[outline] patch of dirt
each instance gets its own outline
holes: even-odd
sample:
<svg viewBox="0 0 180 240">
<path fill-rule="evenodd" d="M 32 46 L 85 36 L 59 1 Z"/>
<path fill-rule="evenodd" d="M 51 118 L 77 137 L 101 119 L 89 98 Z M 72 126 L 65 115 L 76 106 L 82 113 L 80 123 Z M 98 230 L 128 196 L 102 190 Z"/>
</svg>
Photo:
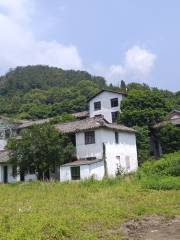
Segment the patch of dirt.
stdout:
<svg viewBox="0 0 180 240">
<path fill-rule="evenodd" d="M 132 220 L 122 225 L 121 228 L 122 233 L 124 233 L 124 240 L 180 240 L 180 216 L 172 219 L 168 219 L 163 217 L 157 216 L 153 216 L 149 217 L 146 217 L 142 219 L 138 220 Z"/>
</svg>

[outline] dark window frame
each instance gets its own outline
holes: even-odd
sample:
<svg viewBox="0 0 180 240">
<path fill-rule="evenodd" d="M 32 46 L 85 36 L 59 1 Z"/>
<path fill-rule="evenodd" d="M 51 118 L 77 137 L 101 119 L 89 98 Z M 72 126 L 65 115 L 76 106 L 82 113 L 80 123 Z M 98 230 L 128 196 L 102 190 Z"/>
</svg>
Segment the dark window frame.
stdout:
<svg viewBox="0 0 180 240">
<path fill-rule="evenodd" d="M 115 143 L 118 144 L 119 144 L 119 132 L 115 132 Z"/>
<path fill-rule="evenodd" d="M 94 111 L 95 111 L 101 110 L 101 101 L 96 101 L 98 102 L 94 102 Z"/>
<path fill-rule="evenodd" d="M 112 98 L 111 101 L 111 108 L 115 107 L 119 107 L 117 106 L 119 105 L 118 98 Z"/>
<path fill-rule="evenodd" d="M 95 144 L 95 131 L 88 131 L 84 133 L 85 141 L 85 145 L 90 144 Z"/>
<path fill-rule="evenodd" d="M 71 167 L 71 179 L 74 180 L 80 180 L 80 166 L 73 166 L 75 167 Z"/>
</svg>

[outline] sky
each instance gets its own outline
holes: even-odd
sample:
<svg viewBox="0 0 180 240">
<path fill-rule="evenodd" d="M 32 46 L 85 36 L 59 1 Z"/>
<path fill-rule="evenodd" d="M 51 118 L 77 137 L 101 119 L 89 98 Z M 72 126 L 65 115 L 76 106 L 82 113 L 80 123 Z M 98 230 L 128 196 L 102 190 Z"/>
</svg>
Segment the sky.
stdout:
<svg viewBox="0 0 180 240">
<path fill-rule="evenodd" d="M 180 0 L 153 0 L 149 1 L 139 0 L 0 0 L 0 75 L 4 74 L 11 68 L 18 66 L 33 65 L 40 64 L 59 67 L 65 69 L 85 70 L 94 75 L 99 75 L 105 77 L 107 83 L 112 83 L 117 86 L 123 78 L 127 83 L 135 81 L 141 83 L 143 82 L 153 87 L 175 91 L 180 91 Z"/>
</svg>

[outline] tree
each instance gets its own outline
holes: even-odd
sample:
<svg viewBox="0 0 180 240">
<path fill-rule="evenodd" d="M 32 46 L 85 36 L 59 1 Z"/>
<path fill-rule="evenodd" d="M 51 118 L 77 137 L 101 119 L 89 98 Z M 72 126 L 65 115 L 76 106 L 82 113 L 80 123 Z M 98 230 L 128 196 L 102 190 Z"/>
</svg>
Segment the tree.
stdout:
<svg viewBox="0 0 180 240">
<path fill-rule="evenodd" d="M 120 86 L 121 90 L 127 91 L 126 90 L 126 84 L 124 80 L 121 80 L 121 85 Z"/>
<path fill-rule="evenodd" d="M 66 160 L 66 161 L 72 157 L 74 153 L 74 148 L 68 137 L 60 134 L 52 125 L 48 124 L 44 124 L 42 125 L 34 125 L 31 129 L 27 129 L 22 132 L 20 139 L 10 139 L 8 143 L 7 147 L 10 151 L 10 161 L 14 166 L 18 166 L 20 173 L 24 173 L 32 169 L 38 174 L 38 179 L 44 179 L 44 176 L 48 178 L 49 172 L 54 170 L 58 166 Z"/>
<path fill-rule="evenodd" d="M 169 124 L 165 126 L 158 130 L 157 134 L 159 138 L 161 145 L 163 154 L 164 153 L 171 153 L 177 151 L 179 151 L 180 147 L 180 128 L 171 124 Z"/>
<path fill-rule="evenodd" d="M 122 112 L 120 116 L 120 119 L 125 125 L 132 126 L 136 125 L 141 126 L 146 126 L 150 127 L 155 124 L 163 120 L 168 112 L 172 109 L 172 105 L 169 102 L 169 101 L 164 98 L 163 97 L 160 92 L 149 90 L 133 90 L 128 93 L 128 97 L 123 100 L 122 103 L 121 108 Z"/>
<path fill-rule="evenodd" d="M 149 159 L 150 155 L 150 143 L 149 130 L 147 126 L 142 127 L 134 126 L 133 128 L 137 131 L 136 134 L 137 151 L 138 155 L 138 161 L 140 165 L 145 161 Z"/>
</svg>

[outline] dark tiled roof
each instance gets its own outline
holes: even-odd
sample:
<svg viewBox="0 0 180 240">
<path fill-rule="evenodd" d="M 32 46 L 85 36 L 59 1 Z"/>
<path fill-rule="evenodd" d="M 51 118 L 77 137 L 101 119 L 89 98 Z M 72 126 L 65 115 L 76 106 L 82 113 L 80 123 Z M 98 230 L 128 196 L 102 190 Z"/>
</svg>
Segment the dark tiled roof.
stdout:
<svg viewBox="0 0 180 240">
<path fill-rule="evenodd" d="M 127 96 L 127 93 L 123 92 L 121 92 L 110 90 L 109 90 L 104 89 L 100 91 L 96 94 L 90 98 L 89 97 L 88 102 L 100 94 L 105 91 L 108 92 L 115 93 Z"/>
<path fill-rule="evenodd" d="M 0 152 L 0 163 L 5 163 L 9 161 L 9 152 L 5 150 L 1 151 Z"/>
<path fill-rule="evenodd" d="M 73 114 L 71 115 L 77 118 L 85 118 L 89 116 L 89 112 L 87 111 L 84 111 L 82 112 L 71 113 Z"/>
<path fill-rule="evenodd" d="M 97 159 L 93 160 L 79 160 L 64 164 L 65 165 L 61 165 L 61 167 L 72 166 L 73 166 L 88 165 L 99 162 L 104 161 L 101 159 Z"/>
<path fill-rule="evenodd" d="M 112 130 L 128 132 L 136 132 L 134 129 L 126 127 L 126 126 L 113 123 L 108 123 L 104 118 L 100 117 L 91 117 L 93 118 L 89 118 L 82 120 L 76 121 L 62 124 L 58 124 L 54 126 L 61 132 L 64 133 L 74 133 L 88 130 L 102 128 L 112 129 Z"/>
</svg>

